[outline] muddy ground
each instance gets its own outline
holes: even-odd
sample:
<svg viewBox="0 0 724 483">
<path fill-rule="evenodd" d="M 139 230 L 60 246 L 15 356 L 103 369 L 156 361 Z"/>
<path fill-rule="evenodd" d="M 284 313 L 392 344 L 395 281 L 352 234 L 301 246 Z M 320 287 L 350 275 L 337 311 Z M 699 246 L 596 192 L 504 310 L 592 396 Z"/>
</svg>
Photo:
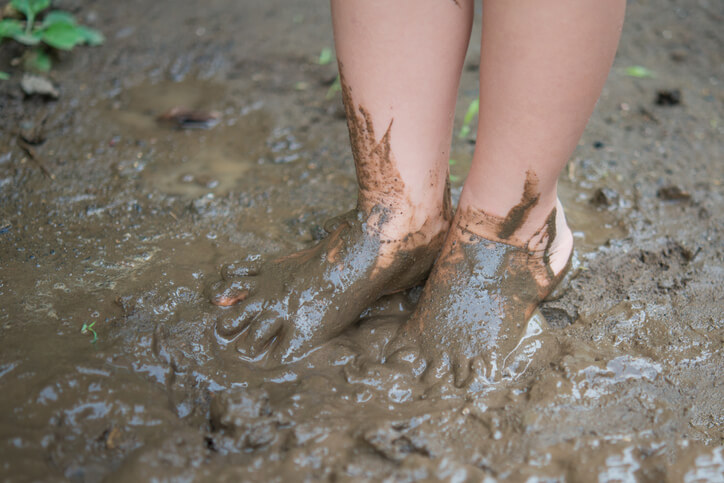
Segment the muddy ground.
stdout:
<svg viewBox="0 0 724 483">
<path fill-rule="evenodd" d="M 632 1 L 617 60 L 596 111 L 561 181 L 562 198 L 576 235 L 580 266 L 561 298 L 543 307 L 551 327 L 543 337 L 552 350 L 526 371 L 493 385 L 423 387 L 414 377 L 380 364 L 381 348 L 414 305 L 419 289 L 387 298 L 365 313 L 359 324 L 300 363 L 279 369 L 262 369 L 241 360 L 233 345 L 216 336 L 214 322 L 221 309 L 210 305 L 202 291 L 224 262 L 254 254 L 264 256 L 309 247 L 323 235 L 323 221 L 355 205 L 355 180 L 339 92 L 327 95 L 336 74 L 335 64 L 318 65 L 319 51 L 333 45 L 329 13 L 325 1 L 56 1 L 107 34 L 106 45 L 61 54 L 51 75 L 61 91 L 57 102 L 21 94 L 18 72 L 0 86 L 0 478 L 4 481 L 290 480 L 494 481 L 723 481 L 724 379 L 724 199 L 722 147 L 723 4 L 709 0 Z M 209 130 L 181 130 L 157 123 L 156 115 L 177 105 L 220 112 L 220 123 Z M 477 90 L 478 19 L 463 77 L 456 129 Z M 457 195 L 472 155 L 473 141 L 454 139 L 453 193 Z M 670 105 L 655 102 L 659 91 L 679 90 L 681 102 Z M 19 50 L 2 45 L 0 67 L 7 72 Z M 625 75 L 626 67 L 647 66 L 656 76 L 638 79 Z M 19 134 L 34 143 L 32 156 L 17 144 Z M 93 322 L 98 339 L 80 329 Z"/>
</svg>

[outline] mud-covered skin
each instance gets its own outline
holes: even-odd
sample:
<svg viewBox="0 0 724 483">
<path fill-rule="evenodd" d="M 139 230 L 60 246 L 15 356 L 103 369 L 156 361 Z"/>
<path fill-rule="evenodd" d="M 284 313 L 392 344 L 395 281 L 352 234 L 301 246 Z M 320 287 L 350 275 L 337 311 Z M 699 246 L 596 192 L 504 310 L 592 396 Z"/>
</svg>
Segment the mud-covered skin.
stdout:
<svg viewBox="0 0 724 483">
<path fill-rule="evenodd" d="M 260 266 L 256 263 L 238 265 L 225 271 L 226 281 L 217 286 L 211 301 L 220 306 L 237 306 L 219 317 L 216 330 L 222 338 L 234 342 L 242 357 L 249 360 L 266 359 L 270 365 L 296 361 L 355 322 L 366 307 L 383 295 L 406 289 L 422 282 L 429 271 L 442 244 L 451 214 L 449 186 L 444 190 L 439 211 L 428 216 L 421 227 L 414 227 L 412 223 L 417 207 L 410 202 L 390 148 L 392 120 L 381 138 L 377 139 L 371 116 L 363 106 L 355 104 L 340 64 L 340 77 L 352 151 L 359 185 L 357 209 L 334 218 L 324 226 L 331 235 L 312 248 L 273 260 Z"/>
<path fill-rule="evenodd" d="M 389 359 L 394 361 L 401 359 L 425 367 L 424 378 L 430 382 L 452 376 L 456 385 L 464 385 L 469 379 L 472 371 L 488 381 L 497 379 L 512 359 L 536 307 L 553 290 L 565 273 L 553 274 L 548 264 L 551 246 L 555 233 L 556 209 L 552 211 L 546 222 L 526 246 L 520 247 L 483 238 L 470 230 L 469 226 L 479 226 L 482 220 L 488 224 L 493 217 L 468 207 L 456 220 L 448 235 L 441 254 L 428 279 L 415 312 L 388 349 Z"/>
<path fill-rule="evenodd" d="M 381 296 L 408 288 L 421 282 L 429 271 L 442 243 L 443 233 L 430 237 L 422 233 L 411 234 L 407 240 L 393 241 L 381 239 L 375 226 L 369 226 L 369 218 L 357 211 L 355 216 L 348 215 L 340 219 L 335 230 L 315 247 L 267 262 L 260 267 L 255 264 L 238 264 L 225 271 L 226 285 L 213 299 L 217 305 L 230 306 L 228 314 L 223 314 L 218 321 L 216 330 L 221 337 L 234 343 L 244 358 L 256 359 L 266 355 L 271 364 L 296 361 L 311 350 L 335 336 L 355 321 L 366 307 Z"/>
</svg>

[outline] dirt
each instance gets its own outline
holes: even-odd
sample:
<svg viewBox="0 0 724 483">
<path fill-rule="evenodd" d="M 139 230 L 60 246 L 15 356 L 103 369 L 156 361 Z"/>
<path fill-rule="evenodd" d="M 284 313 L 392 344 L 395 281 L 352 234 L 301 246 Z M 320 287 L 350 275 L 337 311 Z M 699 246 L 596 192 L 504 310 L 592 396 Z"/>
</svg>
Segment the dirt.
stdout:
<svg viewBox="0 0 724 483">
<path fill-rule="evenodd" d="M 723 282 L 724 278 L 724 164 L 722 160 L 722 6 L 708 1 L 631 1 L 621 47 L 598 107 L 561 181 L 561 198 L 576 238 L 577 259 L 572 276 L 541 310 L 547 321 L 528 325 L 532 342 L 543 336 L 548 344 L 526 348 L 533 363 L 498 380 L 468 386 L 420 381 L 414 366 L 382 363 L 386 345 L 409 315 L 421 293 L 419 288 L 387 296 L 365 311 L 359 322 L 299 362 L 267 369 L 248 361 L 215 331 L 221 308 L 211 304 L 203 291 L 225 261 L 259 259 L 309 247 L 325 236 L 324 221 L 353 208 L 357 191 L 340 93 L 327 97 L 337 66 L 316 63 L 322 48 L 332 46 L 331 22 L 326 2 L 173 2 L 95 2 L 56 1 L 105 33 L 106 45 L 60 54 L 51 78 L 59 100 L 23 94 L 18 71 L 0 86 L 0 350 L 0 479 L 7 481 L 247 480 L 536 481 L 721 481 L 724 470 Z M 456 128 L 477 91 L 478 17 L 462 81 Z M 219 113 L 210 129 L 182 129 L 156 119 L 180 106 L 193 112 Z M 472 142 L 455 138 L 452 192 L 456 201 L 473 152 Z M 19 49 L 2 45 L 0 67 L 8 72 Z M 656 73 L 654 78 L 628 78 L 625 68 L 639 64 Z M 659 102 L 659 92 L 677 92 L 677 102 Z"/>
</svg>

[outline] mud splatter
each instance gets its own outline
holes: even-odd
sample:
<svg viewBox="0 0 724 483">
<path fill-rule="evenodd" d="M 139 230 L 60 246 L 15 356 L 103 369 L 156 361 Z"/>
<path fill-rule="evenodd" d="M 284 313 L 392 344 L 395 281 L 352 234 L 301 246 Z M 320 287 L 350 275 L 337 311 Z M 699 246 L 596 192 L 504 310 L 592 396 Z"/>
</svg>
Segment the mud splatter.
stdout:
<svg viewBox="0 0 724 483">
<path fill-rule="evenodd" d="M 394 203 L 395 197 L 404 197 L 404 183 L 394 161 L 390 145 L 390 137 L 394 119 L 390 121 L 382 137 L 378 141 L 370 114 L 363 106 L 355 104 L 352 94 L 352 90 L 344 74 L 344 65 L 339 63 L 339 72 L 343 103 L 344 103 L 350 141 L 359 185 L 358 208 L 368 213 L 372 206 L 381 202 Z"/>
<path fill-rule="evenodd" d="M 497 232 L 498 237 L 502 240 L 508 240 L 526 221 L 531 211 L 538 203 L 540 196 L 538 189 L 538 179 L 536 175 L 532 170 L 527 170 L 523 191 L 520 202 L 511 209 L 502 221 Z"/>
</svg>

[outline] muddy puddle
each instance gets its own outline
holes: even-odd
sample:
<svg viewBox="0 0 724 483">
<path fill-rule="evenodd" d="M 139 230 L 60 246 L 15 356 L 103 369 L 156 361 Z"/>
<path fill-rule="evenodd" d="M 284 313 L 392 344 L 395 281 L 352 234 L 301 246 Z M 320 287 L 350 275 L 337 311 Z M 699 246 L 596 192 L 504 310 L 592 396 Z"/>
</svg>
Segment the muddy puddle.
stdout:
<svg viewBox="0 0 724 483">
<path fill-rule="evenodd" d="M 474 377 L 465 384 L 426 381 L 408 364 L 385 360 L 385 348 L 420 297 L 419 288 L 382 298 L 369 307 L 355 325 L 302 360 L 280 367 L 247 360 L 235 341 L 219 335 L 217 323 L 229 310 L 209 304 L 205 287 L 218 278 L 221 264 L 238 259 L 270 256 L 310 247 L 324 235 L 324 221 L 353 207 L 357 190 L 339 97 L 327 97 L 335 67 L 316 64 L 320 49 L 332 43 L 325 2 L 307 1 L 291 6 L 277 0 L 267 3 L 209 1 L 202 12 L 194 2 L 165 2 L 152 6 L 132 1 L 126 16 L 111 2 L 84 6 L 106 24 L 108 45 L 66 59 L 57 73 L 62 95 L 56 103 L 21 96 L 15 82 L 0 84 L 0 412 L 0 481 L 543 481 L 723 481 L 724 469 L 724 324 L 721 288 L 724 277 L 724 169 L 721 164 L 721 91 L 712 79 L 721 77 L 715 7 L 688 0 L 669 10 L 651 2 L 632 2 L 621 49 L 604 94 L 559 187 L 576 240 L 578 261 L 564 291 L 540 308 L 548 323 L 530 326 L 509 367 L 496 378 Z M 177 107 L 216 114 L 213 127 L 188 129 L 157 121 L 159 116 Z M 463 77 L 456 129 L 476 88 L 475 57 L 479 51 L 473 41 Z M 469 166 L 473 144 L 454 139 L 453 193 L 456 197 Z M 45 126 L 33 160 L 16 144 L 18 126 Z M 656 106 L 656 90 L 681 88 L 682 106 Z M 658 73 L 655 79 L 633 79 L 617 73 L 636 62 Z M 165 33 L 148 52 L 153 30 Z M 55 178 L 42 174 L 40 161 Z"/>
<path fill-rule="evenodd" d="M 120 93 L 111 100 L 108 115 L 118 124 L 117 133 L 111 142 L 116 143 L 127 139 L 140 140 L 150 148 L 141 154 L 133 165 L 134 169 L 142 171 L 145 182 L 168 194 L 195 196 L 208 193 L 222 194 L 237 186 L 252 165 L 257 164 L 261 156 L 269 151 L 265 141 L 271 136 L 271 119 L 263 110 L 263 101 L 238 109 L 223 104 L 229 95 L 223 85 L 200 81 L 183 82 L 163 81 L 154 83 L 144 83 Z M 182 110 L 207 116 L 208 122 L 190 123 L 178 123 L 163 119 L 175 110 Z M 275 146 L 277 153 L 284 148 L 298 150 L 301 146 L 292 140 L 285 147 L 280 139 Z"/>
</svg>

